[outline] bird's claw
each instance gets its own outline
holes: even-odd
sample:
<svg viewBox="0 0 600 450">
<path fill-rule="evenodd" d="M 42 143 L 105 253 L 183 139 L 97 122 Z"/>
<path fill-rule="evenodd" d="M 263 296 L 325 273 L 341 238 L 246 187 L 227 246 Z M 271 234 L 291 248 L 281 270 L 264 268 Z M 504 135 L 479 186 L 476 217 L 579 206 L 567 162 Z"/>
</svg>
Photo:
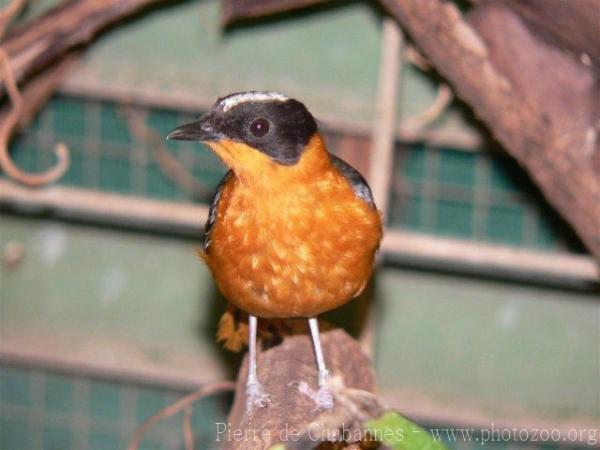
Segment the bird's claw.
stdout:
<svg viewBox="0 0 600 450">
<path fill-rule="evenodd" d="M 312 412 L 321 411 L 329 411 L 333 410 L 334 406 L 334 399 L 333 394 L 328 387 L 323 386 L 318 389 L 316 393 L 314 400 L 316 405 Z"/>
<path fill-rule="evenodd" d="M 306 382 L 302 381 L 298 384 L 298 389 L 300 393 L 312 399 L 315 404 L 315 408 L 311 412 L 327 411 L 331 411 L 334 407 L 334 398 L 333 394 L 329 388 L 324 385 L 320 386 L 317 390 L 312 389 Z"/>
<path fill-rule="evenodd" d="M 251 382 L 247 384 L 246 391 L 246 412 L 250 412 L 256 407 L 260 408 L 265 407 L 270 403 L 270 399 L 269 395 L 265 392 L 263 386 L 258 382 Z"/>
</svg>

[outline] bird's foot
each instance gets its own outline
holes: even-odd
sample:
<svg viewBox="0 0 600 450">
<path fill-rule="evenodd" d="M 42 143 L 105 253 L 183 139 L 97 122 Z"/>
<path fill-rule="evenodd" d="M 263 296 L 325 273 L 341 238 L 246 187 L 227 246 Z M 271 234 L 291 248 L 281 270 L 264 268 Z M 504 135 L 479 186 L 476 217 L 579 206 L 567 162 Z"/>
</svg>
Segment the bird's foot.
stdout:
<svg viewBox="0 0 600 450">
<path fill-rule="evenodd" d="M 270 402 L 270 397 L 265 391 L 262 385 L 257 381 L 252 381 L 247 384 L 246 391 L 246 413 L 251 413 L 255 407 L 261 408 L 267 406 Z"/>
<path fill-rule="evenodd" d="M 334 397 L 332 391 L 324 384 L 320 386 L 317 390 L 312 389 L 304 380 L 298 384 L 298 389 L 300 393 L 312 399 L 315 404 L 315 408 L 311 412 L 326 411 L 331 411 L 334 407 Z"/>
</svg>

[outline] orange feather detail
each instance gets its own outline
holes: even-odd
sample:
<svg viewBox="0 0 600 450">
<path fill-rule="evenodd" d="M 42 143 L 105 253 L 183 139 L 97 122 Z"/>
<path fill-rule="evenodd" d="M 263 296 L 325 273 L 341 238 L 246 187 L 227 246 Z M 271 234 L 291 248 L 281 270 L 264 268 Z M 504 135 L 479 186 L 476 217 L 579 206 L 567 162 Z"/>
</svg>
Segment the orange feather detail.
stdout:
<svg viewBox="0 0 600 450">
<path fill-rule="evenodd" d="M 381 220 L 378 211 L 356 196 L 347 179 L 332 166 L 321 137 L 317 132 L 310 141 L 299 162 L 290 166 L 277 164 L 265 155 L 241 143 L 230 141 L 211 143 L 211 147 L 235 173 L 224 186 L 217 210 L 217 217 L 210 234 L 211 244 L 208 253 L 201 255 L 211 270 L 221 292 L 231 303 L 250 314 L 267 318 L 311 317 L 342 305 L 360 293 L 371 276 L 374 257 L 382 236 Z"/>
</svg>

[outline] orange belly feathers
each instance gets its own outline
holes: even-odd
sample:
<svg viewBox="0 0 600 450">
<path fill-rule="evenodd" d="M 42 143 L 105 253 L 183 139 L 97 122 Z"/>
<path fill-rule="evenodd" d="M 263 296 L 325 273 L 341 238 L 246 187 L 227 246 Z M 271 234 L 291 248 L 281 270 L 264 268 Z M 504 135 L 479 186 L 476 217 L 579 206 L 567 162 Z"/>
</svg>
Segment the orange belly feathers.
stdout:
<svg viewBox="0 0 600 450">
<path fill-rule="evenodd" d="M 312 317 L 341 305 L 360 294 L 371 276 L 373 260 L 382 236 L 381 221 L 378 211 L 357 196 L 346 178 L 333 167 L 318 132 L 311 139 L 299 162 L 291 166 L 277 165 L 260 153 L 248 151 L 244 144 L 230 141 L 209 144 L 212 148 L 237 174 L 229 178 L 224 186 L 216 213 L 216 220 L 210 232 L 210 250 L 201 255 L 211 270 L 220 290 L 231 303 L 250 314 L 267 318 Z"/>
</svg>

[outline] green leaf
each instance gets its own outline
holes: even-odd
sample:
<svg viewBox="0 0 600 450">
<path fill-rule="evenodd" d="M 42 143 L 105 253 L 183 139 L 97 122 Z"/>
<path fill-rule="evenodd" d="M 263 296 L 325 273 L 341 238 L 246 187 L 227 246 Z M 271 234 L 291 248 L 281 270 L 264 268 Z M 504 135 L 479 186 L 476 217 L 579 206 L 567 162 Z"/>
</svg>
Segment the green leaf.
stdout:
<svg viewBox="0 0 600 450">
<path fill-rule="evenodd" d="M 367 422 L 364 425 L 371 435 L 372 439 L 379 441 L 394 450 L 446 450 L 446 448 L 440 441 L 433 439 L 429 432 L 415 424 L 393 411 L 387 411 L 378 418 Z"/>
</svg>

